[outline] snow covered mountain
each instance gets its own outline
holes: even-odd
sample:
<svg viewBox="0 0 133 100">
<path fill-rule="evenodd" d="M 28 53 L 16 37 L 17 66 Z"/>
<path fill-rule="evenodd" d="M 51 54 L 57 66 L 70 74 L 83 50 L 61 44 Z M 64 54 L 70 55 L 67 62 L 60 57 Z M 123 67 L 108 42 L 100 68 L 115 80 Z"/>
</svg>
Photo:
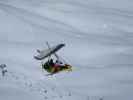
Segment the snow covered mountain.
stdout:
<svg viewBox="0 0 133 100">
<path fill-rule="evenodd" d="M 131 100 L 133 97 L 132 93 L 133 91 L 133 72 L 133 26 L 133 0 L 65 0 L 0 0 L 0 47 L 1 45 L 0 54 L 0 63 L 4 63 L 8 65 L 7 66 L 8 72 L 5 77 L 0 76 L 0 100 L 68 100 L 99 100 L 101 97 L 105 100 Z M 41 70 L 40 62 L 35 60 L 33 57 L 37 49 L 46 48 L 45 41 L 49 41 L 52 46 L 59 43 L 65 43 L 66 47 L 57 53 L 60 55 L 70 63 L 73 67 L 73 71 L 69 73 L 62 72 L 53 76 L 45 76 L 47 73 Z"/>
</svg>

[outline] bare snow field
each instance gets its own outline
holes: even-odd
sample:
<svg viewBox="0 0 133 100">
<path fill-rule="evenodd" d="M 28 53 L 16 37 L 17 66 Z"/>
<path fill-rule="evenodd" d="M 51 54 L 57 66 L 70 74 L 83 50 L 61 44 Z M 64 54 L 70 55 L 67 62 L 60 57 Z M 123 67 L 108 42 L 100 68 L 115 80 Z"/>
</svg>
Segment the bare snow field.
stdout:
<svg viewBox="0 0 133 100">
<path fill-rule="evenodd" d="M 4 78 L 0 73 L 0 100 L 68 100 L 132 100 L 133 96 L 133 51 L 133 0 L 0 0 L 0 64 L 4 63 L 8 65 L 7 66 L 8 72 Z M 40 49 L 47 48 L 45 44 L 47 40 L 51 45 L 55 45 L 59 43 L 65 43 L 67 47 L 65 47 L 57 53 L 64 58 L 69 63 L 73 66 L 73 72 L 61 72 L 58 74 L 51 76 L 46 76 L 47 72 L 42 71 L 41 67 L 40 62 L 35 60 L 33 57 L 36 53 L 36 49 Z"/>
</svg>

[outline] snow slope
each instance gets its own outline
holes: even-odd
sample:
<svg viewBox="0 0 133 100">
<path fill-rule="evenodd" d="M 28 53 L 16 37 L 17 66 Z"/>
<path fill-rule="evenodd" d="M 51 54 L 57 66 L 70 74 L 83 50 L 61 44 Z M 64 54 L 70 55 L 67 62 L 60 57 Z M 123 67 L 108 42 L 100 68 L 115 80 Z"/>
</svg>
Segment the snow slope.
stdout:
<svg viewBox="0 0 133 100">
<path fill-rule="evenodd" d="M 133 49 L 133 1 L 131 0 L 63 0 L 0 0 L 0 47 L 1 45 L 0 54 L 0 62 L 7 64 L 8 68 L 8 74 L 4 77 L 0 76 L 0 97 L 3 100 L 22 100 L 20 99 L 28 100 L 30 99 L 35 100 L 39 99 L 40 100 L 98 100 L 102 97 L 105 100 L 130 100 L 133 98 L 132 94 L 133 90 L 133 72 L 132 74 L 133 69 L 132 65 L 133 55 L 132 51 Z M 72 72 L 68 73 L 64 72 L 57 74 L 53 76 L 45 76 L 47 73 L 41 70 L 40 62 L 35 60 L 33 56 L 38 48 L 41 49 L 46 47 L 45 42 L 48 41 L 53 45 L 60 43 L 66 43 L 66 47 L 59 52 L 58 53 L 64 57 L 67 61 L 74 66 Z"/>
</svg>

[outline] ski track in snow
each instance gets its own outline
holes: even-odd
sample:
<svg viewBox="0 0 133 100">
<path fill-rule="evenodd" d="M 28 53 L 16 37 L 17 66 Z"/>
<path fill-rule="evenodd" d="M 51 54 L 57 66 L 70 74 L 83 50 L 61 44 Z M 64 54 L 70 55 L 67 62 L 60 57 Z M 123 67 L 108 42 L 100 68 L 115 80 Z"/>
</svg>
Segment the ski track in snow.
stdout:
<svg viewBox="0 0 133 100">
<path fill-rule="evenodd" d="M 14 84 L 21 88 L 23 88 L 27 90 L 32 93 L 33 92 L 34 94 L 34 92 L 39 95 L 43 97 L 43 98 L 47 100 L 48 99 L 61 99 L 65 97 L 70 97 L 69 91 L 63 92 L 63 91 L 59 89 L 59 87 L 53 84 L 48 83 L 45 81 L 49 81 L 44 79 L 45 78 L 38 80 L 34 80 L 34 81 L 26 76 L 22 73 L 23 74 L 12 72 L 8 72 L 8 73 L 5 77 L 1 77 L 0 80 L 1 82 L 4 81 L 10 82 L 10 84 Z"/>
<path fill-rule="evenodd" d="M 37 14 L 30 12 L 21 8 L 14 7 L 10 5 L 2 4 L 0 4 L 1 10 L 3 10 L 9 14 L 16 17 L 17 18 L 23 21 L 28 24 L 29 24 L 34 27 L 37 28 L 42 29 L 50 33 L 50 32 L 54 33 L 53 32 L 56 34 L 63 32 L 59 30 L 64 28 L 64 30 L 62 31 L 66 32 L 65 34 L 63 33 L 58 35 L 62 35 L 62 34 L 66 36 L 76 36 L 72 34 L 72 35 L 68 33 L 75 33 L 75 34 L 79 33 L 79 31 L 72 28 L 72 26 L 70 26 L 64 23 L 54 20 L 47 18 L 46 18 L 43 16 L 41 16 Z M 50 25 L 52 28 L 49 28 Z M 31 17 L 32 15 L 32 19 Z M 47 24 L 48 22 L 48 26 Z"/>
</svg>

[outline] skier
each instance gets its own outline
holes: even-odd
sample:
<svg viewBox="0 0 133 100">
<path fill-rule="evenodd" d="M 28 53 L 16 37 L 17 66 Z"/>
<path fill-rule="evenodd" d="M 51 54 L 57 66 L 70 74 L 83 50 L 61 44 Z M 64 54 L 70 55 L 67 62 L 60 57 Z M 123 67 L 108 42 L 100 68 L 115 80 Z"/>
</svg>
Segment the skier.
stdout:
<svg viewBox="0 0 133 100">
<path fill-rule="evenodd" d="M 2 76 L 4 77 L 6 72 L 7 72 L 6 64 L 2 64 L 0 65 Z"/>
</svg>

